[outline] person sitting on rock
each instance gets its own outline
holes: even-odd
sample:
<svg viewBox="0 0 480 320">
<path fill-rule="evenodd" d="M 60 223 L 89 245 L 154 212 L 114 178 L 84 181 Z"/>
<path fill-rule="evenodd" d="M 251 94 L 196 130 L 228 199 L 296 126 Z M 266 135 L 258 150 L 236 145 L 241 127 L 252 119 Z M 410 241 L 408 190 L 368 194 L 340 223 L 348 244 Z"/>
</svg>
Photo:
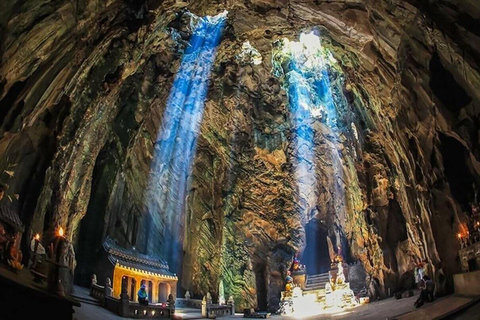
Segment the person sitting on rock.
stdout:
<svg viewBox="0 0 480 320">
<path fill-rule="evenodd" d="M 149 301 L 148 300 L 148 293 L 147 293 L 145 284 L 142 284 L 140 289 L 139 290 L 137 294 L 138 298 L 138 300 L 139 304 L 146 305 L 148 305 Z"/>
</svg>

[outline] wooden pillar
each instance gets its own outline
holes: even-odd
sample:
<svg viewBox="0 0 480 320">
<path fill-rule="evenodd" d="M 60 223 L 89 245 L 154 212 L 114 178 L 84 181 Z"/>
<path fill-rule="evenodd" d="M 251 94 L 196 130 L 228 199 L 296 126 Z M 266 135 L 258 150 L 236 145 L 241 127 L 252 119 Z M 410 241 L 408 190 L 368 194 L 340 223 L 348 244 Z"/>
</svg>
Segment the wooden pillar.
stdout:
<svg viewBox="0 0 480 320">
<path fill-rule="evenodd" d="M 177 282 L 175 281 L 171 281 L 170 283 L 169 281 L 170 288 L 170 292 L 176 300 L 177 296 L 177 286 L 176 288 Z"/>
<path fill-rule="evenodd" d="M 153 285 L 152 292 L 152 303 L 158 303 L 159 301 L 159 283 L 161 283 L 157 280 L 151 280 L 152 282 L 152 287 Z"/>
<path fill-rule="evenodd" d="M 122 280 L 123 274 L 121 273 L 116 269 L 114 269 L 113 275 L 113 279 L 112 283 L 113 287 L 113 296 L 118 299 L 120 297 L 122 285 Z"/>
<path fill-rule="evenodd" d="M 133 277 L 129 276 L 128 279 L 127 289 L 129 297 L 129 300 L 132 301 L 133 301 L 135 297 L 131 295 L 133 294 L 132 293 L 131 291 L 133 290 L 131 290 L 134 279 Z"/>
<path fill-rule="evenodd" d="M 142 279 L 138 277 L 135 277 L 136 281 L 135 286 L 134 298 L 133 296 L 131 300 L 132 301 L 138 302 L 138 296 L 137 294 L 140 288 Z"/>
</svg>

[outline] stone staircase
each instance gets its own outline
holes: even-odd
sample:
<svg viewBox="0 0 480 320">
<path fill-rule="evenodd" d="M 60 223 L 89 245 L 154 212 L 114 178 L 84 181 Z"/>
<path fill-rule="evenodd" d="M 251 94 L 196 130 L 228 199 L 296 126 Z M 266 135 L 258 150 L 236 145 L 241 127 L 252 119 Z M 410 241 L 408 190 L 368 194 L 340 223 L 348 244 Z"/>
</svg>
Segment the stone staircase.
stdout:
<svg viewBox="0 0 480 320">
<path fill-rule="evenodd" d="M 324 291 L 326 283 L 329 282 L 329 274 L 327 273 L 321 273 L 323 274 L 311 275 L 307 275 L 307 277 L 305 285 L 305 289 L 304 291 L 318 290 L 323 289 Z"/>
<path fill-rule="evenodd" d="M 90 295 L 90 289 L 83 287 L 82 287 L 75 285 L 74 288 L 73 292 L 69 293 L 71 297 L 77 300 L 81 303 L 85 303 L 91 305 L 97 306 L 101 306 L 100 302 L 96 299 L 91 296 Z"/>
<path fill-rule="evenodd" d="M 97 299 L 90 297 L 81 296 L 73 294 L 71 296 L 75 299 L 81 303 L 84 303 L 96 306 L 101 306 L 100 302 Z"/>
<path fill-rule="evenodd" d="M 303 291 L 303 295 L 316 295 L 315 300 L 318 302 L 323 302 L 325 298 L 325 286 L 328 281 L 329 283 L 329 274 L 327 273 L 321 273 L 323 274 L 309 275 L 308 274 L 305 285 L 305 290 Z"/>
</svg>

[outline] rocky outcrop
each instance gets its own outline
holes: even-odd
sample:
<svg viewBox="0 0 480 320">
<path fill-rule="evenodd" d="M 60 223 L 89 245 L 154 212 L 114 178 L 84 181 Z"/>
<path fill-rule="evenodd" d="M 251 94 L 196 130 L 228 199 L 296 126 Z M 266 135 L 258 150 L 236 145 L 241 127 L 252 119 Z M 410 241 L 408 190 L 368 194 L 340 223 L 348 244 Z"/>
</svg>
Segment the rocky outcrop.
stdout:
<svg viewBox="0 0 480 320">
<path fill-rule="evenodd" d="M 165 231 L 174 223 L 181 225 L 176 240 L 183 244 L 183 261 L 178 267 L 183 289 L 197 295 L 216 294 L 222 278 L 226 296 L 233 295 L 238 309 L 253 306 L 275 310 L 293 255 L 306 249 L 310 222 L 316 224 L 335 246 L 341 245 L 347 260 L 360 260 L 366 273 L 379 281 L 382 296 L 397 289 L 401 275 L 412 269 L 413 260 L 426 259 L 450 276 L 460 270 L 455 234 L 465 226 L 472 202 L 476 201 L 479 172 L 478 120 L 480 76 L 479 5 L 468 0 L 414 1 L 391 1 L 347 0 L 331 2 L 313 1 L 196 1 L 189 3 L 170 1 L 48 1 L 33 0 L 0 4 L 0 124 L 0 165 L 3 180 L 9 184 L 8 196 L 18 204 L 22 222 L 27 226 L 24 243 L 37 231 L 49 236 L 57 224 L 64 226 L 76 246 L 77 268 L 76 279 L 89 281 L 92 255 L 108 234 L 123 245 L 163 254 L 162 247 L 173 239 Z M 146 211 L 148 181 L 167 98 L 191 32 L 189 11 L 197 15 L 214 15 L 226 8 L 230 13 L 212 70 L 203 118 L 184 208 L 175 222 L 167 221 L 166 214 Z M 310 122 L 314 135 L 314 167 L 308 173 L 316 177 L 315 193 L 306 195 L 299 191 L 305 182 L 295 176 L 294 133 L 285 79 L 275 73 L 275 43 L 285 37 L 297 42 L 301 32 L 313 29 L 321 35 L 323 48 L 332 55 L 329 77 L 338 117 L 335 135 L 324 119 Z M 256 61 L 241 53 L 247 40 L 254 50 Z"/>
</svg>

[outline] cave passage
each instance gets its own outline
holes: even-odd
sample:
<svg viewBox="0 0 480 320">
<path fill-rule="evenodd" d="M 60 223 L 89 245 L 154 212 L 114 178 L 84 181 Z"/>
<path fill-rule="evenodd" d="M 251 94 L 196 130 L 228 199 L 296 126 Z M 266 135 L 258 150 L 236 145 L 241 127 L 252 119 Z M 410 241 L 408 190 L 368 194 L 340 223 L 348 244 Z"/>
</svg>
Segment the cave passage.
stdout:
<svg viewBox="0 0 480 320">
<path fill-rule="evenodd" d="M 156 239 L 147 239 L 149 251 L 161 251 L 155 253 L 167 258 L 171 263 L 172 270 L 177 270 L 181 263 L 181 243 L 180 239 L 183 211 L 185 201 L 187 182 L 195 152 L 196 142 L 203 115 L 204 104 L 208 89 L 208 82 L 212 65 L 214 61 L 217 47 L 221 39 L 227 13 L 226 11 L 214 17 L 207 16 L 202 18 L 197 18 L 197 23 L 183 57 L 167 101 L 155 148 L 155 152 L 151 167 L 148 192 L 146 205 L 149 212 L 153 217 L 153 222 L 146 227 L 154 229 L 148 234 L 156 236 L 155 229 L 164 232 L 163 243 L 151 245 Z M 162 220 L 166 221 L 164 226 L 159 227 Z M 160 219 L 163 215 L 167 219 Z"/>
<path fill-rule="evenodd" d="M 325 273 L 330 270 L 330 259 L 327 240 L 327 232 L 322 226 L 319 220 L 313 219 L 305 226 L 306 236 L 306 242 L 307 244 L 300 258 L 302 263 L 306 265 L 307 274 L 310 275 Z"/>
</svg>

